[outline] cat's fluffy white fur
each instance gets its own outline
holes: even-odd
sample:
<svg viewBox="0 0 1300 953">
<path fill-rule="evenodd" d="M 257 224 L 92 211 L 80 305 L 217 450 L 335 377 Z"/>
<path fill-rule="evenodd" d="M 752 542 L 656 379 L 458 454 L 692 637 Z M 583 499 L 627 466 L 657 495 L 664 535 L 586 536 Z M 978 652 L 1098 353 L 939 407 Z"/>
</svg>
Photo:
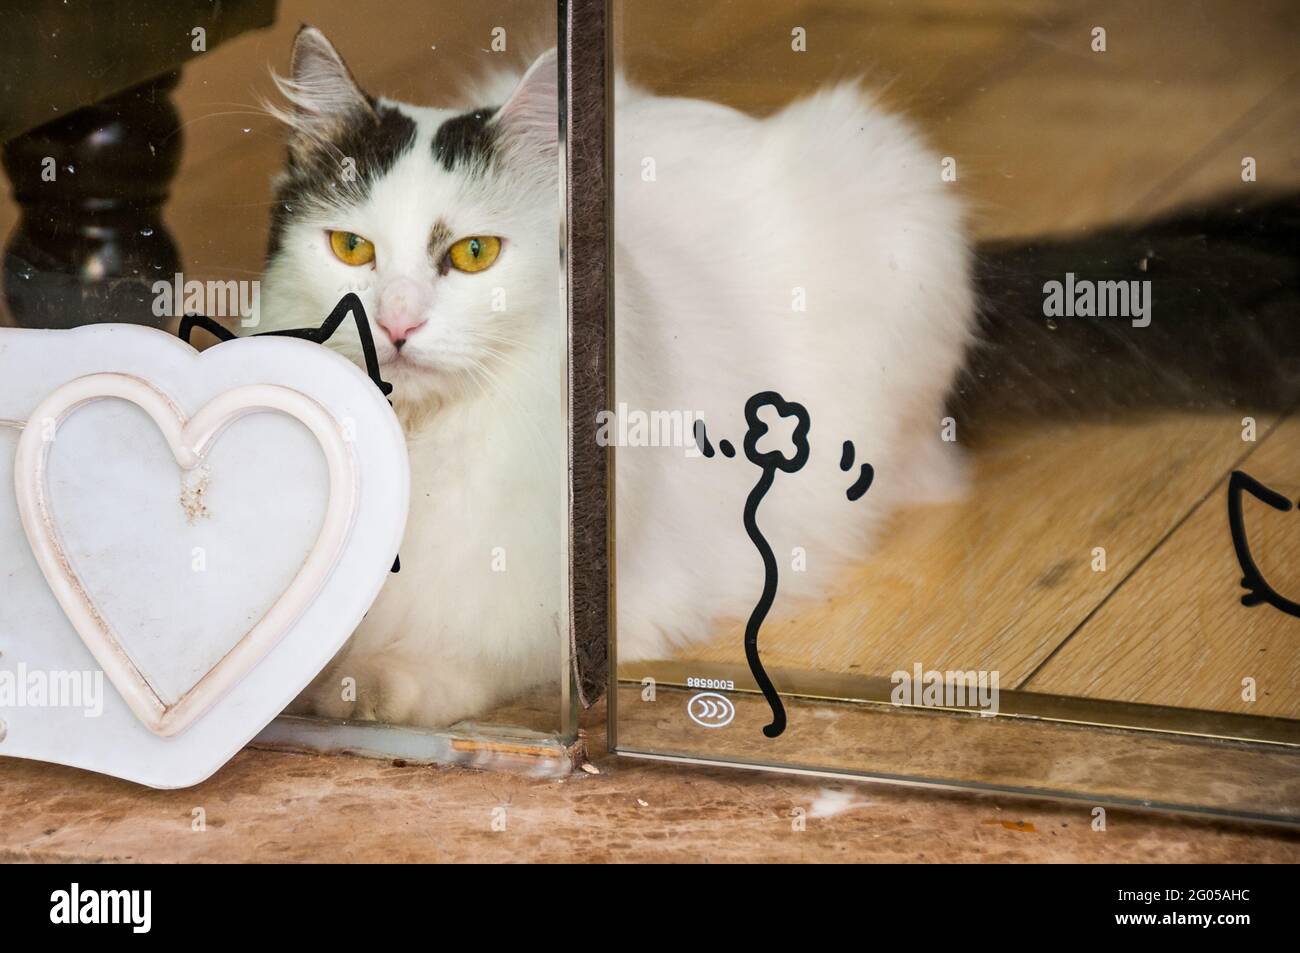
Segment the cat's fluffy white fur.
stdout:
<svg viewBox="0 0 1300 953">
<path fill-rule="evenodd" d="M 743 404 L 756 391 L 773 389 L 809 408 L 811 459 L 802 473 L 780 475 L 758 518 L 783 567 L 779 602 L 823 589 L 845 563 L 865 556 L 884 517 L 901 502 L 941 499 L 960 490 L 960 459 L 940 437 L 943 400 L 972 337 L 973 307 L 959 205 L 910 125 L 876 107 L 855 85 L 836 86 L 761 120 L 709 102 L 655 97 L 620 83 L 616 94 L 616 399 L 634 411 L 690 411 L 706 419 L 712 441 L 744 439 Z M 473 717 L 530 686 L 560 679 L 564 465 L 562 413 L 563 327 L 558 281 L 558 187 L 553 140 L 541 133 L 555 117 L 554 56 L 538 61 L 494 118 L 505 153 L 493 169 L 446 171 L 429 147 L 440 124 L 464 111 L 397 106 L 416 122 L 416 142 L 370 189 L 362 204 L 326 206 L 290 216 L 264 281 L 261 329 L 316 326 L 346 290 L 357 290 L 374 322 L 380 286 L 396 273 L 430 284 L 429 319 L 397 356 L 377 325 L 373 329 L 407 434 L 412 467 L 412 501 L 401 563 L 348 647 L 300 701 L 300 707 L 326 715 L 437 725 Z M 761 563 L 740 522 L 744 500 L 759 471 L 742 455 L 704 459 L 675 446 L 617 450 L 618 650 L 621 659 L 656 658 L 710 637 L 719 618 L 744 618 L 762 586 Z M 439 274 L 427 250 L 435 221 L 456 234 L 504 236 L 501 260 L 483 274 Z M 378 268 L 354 270 L 334 259 L 323 237 L 327 228 L 353 231 L 375 242 Z M 838 468 L 844 439 L 876 470 L 875 485 L 856 503 L 844 497 L 855 476 Z M 805 553 L 807 572 L 785 572 L 795 546 Z M 341 335 L 337 346 L 359 361 L 355 337 Z M 493 310 L 493 288 L 504 290 L 506 310 Z M 356 679 L 356 700 L 342 690 L 347 677 Z"/>
<path fill-rule="evenodd" d="M 499 170 L 448 171 L 433 158 L 432 138 L 441 124 L 464 110 L 398 107 L 415 122 L 415 142 L 369 188 L 365 201 L 293 212 L 264 278 L 259 331 L 317 326 L 345 292 L 356 291 L 368 312 L 385 378 L 395 386 L 392 400 L 407 433 L 411 470 L 411 510 L 400 552 L 403 570 L 392 576 L 346 648 L 300 699 L 299 708 L 325 715 L 440 726 L 473 716 L 529 687 L 562 678 L 560 611 L 564 575 L 561 511 L 565 484 L 562 402 L 564 329 L 559 290 L 559 207 L 554 134 L 534 136 L 538 108 L 553 122 L 556 78 L 553 56 L 535 66 L 531 84 L 500 111 L 507 154 Z M 398 353 L 375 322 L 384 283 L 403 276 L 430 285 L 429 321 Z M 438 221 L 456 238 L 483 234 L 505 238 L 499 261 L 483 273 L 441 273 L 430 257 L 430 232 Z M 350 230 L 375 243 L 377 267 L 352 268 L 333 257 L 325 231 Z M 360 363 L 360 344 L 347 326 L 330 343 Z"/>
<path fill-rule="evenodd" d="M 961 452 L 943 438 L 943 402 L 971 340 L 974 318 L 968 252 L 958 200 L 941 178 L 940 160 L 923 145 L 910 123 L 881 109 L 854 83 L 831 87 L 760 120 L 711 102 L 661 98 L 624 87 L 616 105 L 616 398 L 633 409 L 677 409 L 702 415 L 713 443 L 726 436 L 739 451 L 746 430 L 742 409 L 750 395 L 771 389 L 806 406 L 811 419 L 809 463 L 796 474 L 779 473 L 756 517 L 780 568 L 778 615 L 801 598 L 827 592 L 846 563 L 867 557 L 883 519 L 901 503 L 943 501 L 962 492 Z M 745 500 L 760 471 L 743 456 L 693 460 L 675 448 L 617 450 L 618 658 L 668 658 L 674 650 L 709 637 L 719 618 L 747 618 L 763 585 L 762 562 L 741 524 Z M 845 497 L 863 461 L 876 470 L 871 490 L 854 503 Z M 857 462 L 848 474 L 839 466 L 844 441 L 853 440 Z"/>
</svg>

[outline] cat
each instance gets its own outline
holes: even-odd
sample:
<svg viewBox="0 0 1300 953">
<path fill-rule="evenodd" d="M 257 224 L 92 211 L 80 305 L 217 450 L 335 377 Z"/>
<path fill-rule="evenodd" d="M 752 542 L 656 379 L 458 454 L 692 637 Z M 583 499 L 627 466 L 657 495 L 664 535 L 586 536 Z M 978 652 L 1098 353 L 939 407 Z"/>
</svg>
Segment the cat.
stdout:
<svg viewBox="0 0 1300 953">
<path fill-rule="evenodd" d="M 257 332 L 317 325 L 345 292 L 356 292 L 366 309 L 392 402 L 406 433 L 411 466 L 411 507 L 401 551 L 402 571 L 393 575 L 351 641 L 290 710 L 326 716 L 440 727 L 473 716 L 527 689 L 564 678 L 560 613 L 564 575 L 562 505 L 566 478 L 562 415 L 564 324 L 559 291 L 559 201 L 555 120 L 557 77 L 554 52 L 543 55 L 492 108 L 430 109 L 367 96 L 322 32 L 305 26 L 295 38 L 289 77 L 276 79 L 290 105 L 272 109 L 288 128 L 288 162 L 276 180 L 269 249 Z M 361 364 L 360 339 L 345 326 L 329 343 Z"/>
<path fill-rule="evenodd" d="M 543 54 L 519 77 L 498 77 L 455 109 L 418 107 L 366 94 L 322 32 L 305 26 L 295 39 L 289 76 L 276 80 L 289 105 L 272 108 L 288 129 L 288 162 L 277 180 L 259 331 L 316 325 L 348 290 L 364 303 L 410 452 L 413 494 L 401 565 L 346 648 L 296 703 L 296 711 L 435 727 L 475 717 L 526 690 L 568 677 L 563 668 L 565 433 L 563 425 L 564 315 L 559 293 L 558 85 L 554 50 Z M 707 419 L 710 432 L 739 439 L 746 397 L 775 387 L 812 411 L 812 452 L 805 470 L 772 493 L 762 528 L 778 554 L 806 553 L 807 571 L 785 574 L 781 599 L 814 596 L 850 561 L 865 557 L 887 514 L 903 504 L 956 498 L 966 486 L 961 451 L 942 437 L 943 403 L 974 337 L 975 311 L 963 209 L 932 154 L 907 120 L 882 110 L 857 84 L 842 83 L 761 119 L 709 102 L 653 96 L 618 79 L 615 91 L 615 399 L 635 411 L 678 411 Z M 757 563 L 739 518 L 755 473 L 744 459 L 703 461 L 686 446 L 626 447 L 616 452 L 619 659 L 660 658 L 710 637 L 718 619 L 743 617 L 754 604 Z M 845 440 L 852 440 L 877 475 L 869 494 L 849 505 L 839 462 Z M 329 343 L 360 364 L 357 338 L 341 332 Z"/>
</svg>

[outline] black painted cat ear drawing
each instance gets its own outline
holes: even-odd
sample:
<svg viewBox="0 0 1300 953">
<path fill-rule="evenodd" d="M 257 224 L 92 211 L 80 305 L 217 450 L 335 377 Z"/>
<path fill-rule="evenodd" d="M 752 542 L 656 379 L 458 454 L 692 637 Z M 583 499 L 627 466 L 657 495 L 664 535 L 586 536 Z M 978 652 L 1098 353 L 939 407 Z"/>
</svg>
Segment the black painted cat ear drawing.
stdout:
<svg viewBox="0 0 1300 953">
<path fill-rule="evenodd" d="M 1228 515 L 1234 550 L 1242 572 L 1241 585 L 1247 591 L 1240 599 L 1245 607 L 1254 607 L 1266 603 L 1287 614 L 1300 618 L 1300 604 L 1279 594 L 1264 577 L 1253 557 L 1246 534 L 1243 514 L 1242 493 L 1248 493 L 1268 506 L 1281 512 L 1290 512 L 1294 506 L 1289 499 L 1242 471 L 1234 471 L 1230 477 L 1228 491 Z"/>
</svg>

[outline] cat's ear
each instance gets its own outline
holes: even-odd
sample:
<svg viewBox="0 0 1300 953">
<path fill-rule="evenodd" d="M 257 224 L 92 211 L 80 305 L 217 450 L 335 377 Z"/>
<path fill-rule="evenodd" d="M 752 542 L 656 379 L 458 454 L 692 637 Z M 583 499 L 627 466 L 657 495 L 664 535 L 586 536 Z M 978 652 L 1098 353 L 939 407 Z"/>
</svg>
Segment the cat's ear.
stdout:
<svg viewBox="0 0 1300 953">
<path fill-rule="evenodd" d="M 336 49 L 319 29 L 304 24 L 296 35 L 292 51 L 289 77 L 274 76 L 276 84 L 291 106 L 291 110 L 273 110 L 291 128 L 291 147 L 326 141 L 344 124 L 355 121 L 358 116 L 375 116 L 373 103 L 361 89 Z"/>
<path fill-rule="evenodd" d="M 551 49 L 538 57 L 521 78 L 509 98 L 494 117 L 499 142 L 526 155 L 554 160 L 558 154 L 559 90 L 558 63 L 556 49 Z"/>
</svg>

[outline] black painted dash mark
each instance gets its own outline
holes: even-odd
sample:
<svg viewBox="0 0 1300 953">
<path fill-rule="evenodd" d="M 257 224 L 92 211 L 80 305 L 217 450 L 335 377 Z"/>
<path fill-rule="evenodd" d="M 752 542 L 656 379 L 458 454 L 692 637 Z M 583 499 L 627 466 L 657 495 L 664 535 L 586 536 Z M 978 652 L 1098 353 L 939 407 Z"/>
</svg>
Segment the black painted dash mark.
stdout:
<svg viewBox="0 0 1300 953">
<path fill-rule="evenodd" d="M 706 458 L 712 458 L 715 454 L 714 449 L 709 441 L 704 421 L 697 418 L 694 422 L 693 427 L 694 437 L 696 444 Z"/>
<path fill-rule="evenodd" d="M 851 469 L 855 458 L 855 450 L 853 442 L 849 440 L 844 441 L 840 463 L 840 470 L 847 472 Z"/>
<path fill-rule="evenodd" d="M 730 442 L 730 441 L 724 438 L 719 442 L 719 448 L 724 457 L 729 458 L 733 458 L 736 452 L 734 447 Z"/>
<path fill-rule="evenodd" d="M 871 464 L 865 463 L 861 465 L 859 476 L 853 485 L 849 487 L 846 494 L 849 501 L 855 501 L 862 497 L 870 487 L 874 478 L 874 469 Z"/>
</svg>

